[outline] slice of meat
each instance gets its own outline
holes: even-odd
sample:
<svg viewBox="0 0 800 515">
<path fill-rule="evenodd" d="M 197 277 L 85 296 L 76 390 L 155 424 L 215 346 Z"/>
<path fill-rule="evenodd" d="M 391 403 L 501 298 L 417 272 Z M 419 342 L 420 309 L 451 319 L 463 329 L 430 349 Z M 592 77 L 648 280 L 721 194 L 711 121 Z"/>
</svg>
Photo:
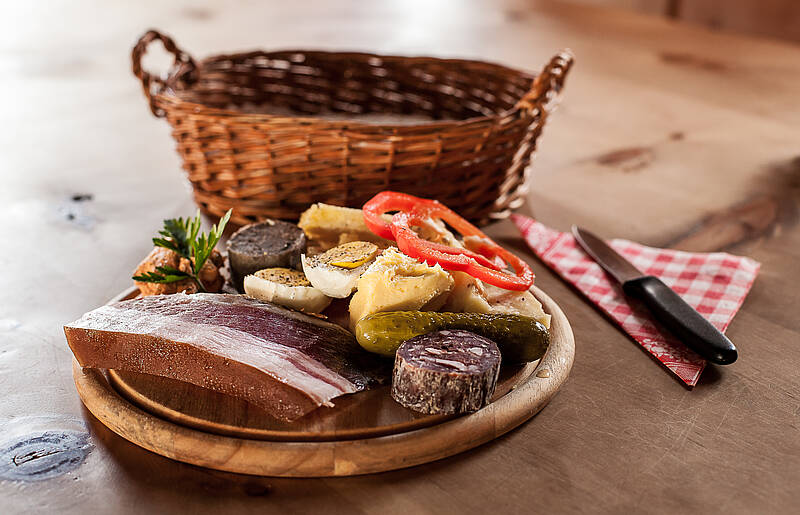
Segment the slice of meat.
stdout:
<svg viewBox="0 0 800 515">
<path fill-rule="evenodd" d="M 470 332 L 461 330 L 444 330 L 417 336 L 406 341 L 397 349 L 391 392 L 393 398 L 408 409 L 431 414 L 450 414 L 470 412 L 481 408 L 489 403 L 496 387 L 501 359 L 500 351 L 493 341 Z"/>
<path fill-rule="evenodd" d="M 332 406 L 331 400 L 338 396 L 363 390 L 384 382 L 388 372 L 386 364 L 360 348 L 351 334 L 339 326 L 318 319 L 239 295 L 217 294 L 175 294 L 145 297 L 104 306 L 85 314 L 82 318 L 64 327 L 67 341 L 81 366 L 93 368 L 112 368 L 169 377 L 242 398 L 263 408 L 277 418 L 290 421 L 300 417 L 321 405 Z"/>
</svg>

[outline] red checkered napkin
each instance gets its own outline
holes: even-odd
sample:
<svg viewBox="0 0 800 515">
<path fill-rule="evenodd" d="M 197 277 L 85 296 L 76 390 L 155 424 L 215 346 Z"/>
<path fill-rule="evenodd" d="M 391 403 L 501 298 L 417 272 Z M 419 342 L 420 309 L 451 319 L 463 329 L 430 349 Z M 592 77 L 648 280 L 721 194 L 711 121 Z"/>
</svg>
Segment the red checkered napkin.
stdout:
<svg viewBox="0 0 800 515">
<path fill-rule="evenodd" d="M 625 297 L 620 286 L 614 281 L 579 247 L 571 234 L 553 230 L 530 218 L 512 214 L 512 219 L 522 233 L 527 243 L 540 259 L 579 290 L 617 323 L 629 335 L 690 387 L 696 385 L 707 362 L 669 334 L 661 331 L 654 324 L 648 311 L 636 301 Z M 646 274 L 657 276 L 721 331 L 725 330 L 744 300 L 760 268 L 760 264 L 754 260 L 725 253 L 694 253 L 648 247 L 627 240 L 615 239 L 608 244 Z"/>
</svg>

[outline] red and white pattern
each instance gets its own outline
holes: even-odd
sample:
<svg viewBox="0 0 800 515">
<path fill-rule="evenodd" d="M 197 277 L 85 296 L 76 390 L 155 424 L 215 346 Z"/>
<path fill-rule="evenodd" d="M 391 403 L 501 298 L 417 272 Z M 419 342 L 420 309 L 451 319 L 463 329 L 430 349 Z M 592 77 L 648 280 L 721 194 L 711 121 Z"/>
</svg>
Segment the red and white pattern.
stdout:
<svg viewBox="0 0 800 515">
<path fill-rule="evenodd" d="M 689 386 L 695 386 L 707 362 L 671 335 L 661 331 L 654 324 L 648 311 L 636 301 L 625 297 L 620 286 L 612 279 L 579 247 L 571 234 L 553 230 L 530 218 L 512 214 L 512 219 L 533 251 L 550 267 L 564 279 L 573 285 L 610 317 L 636 341 Z M 657 276 L 721 331 L 725 330 L 747 295 L 760 268 L 760 264 L 752 259 L 724 253 L 694 253 L 648 247 L 627 240 L 615 239 L 607 243 L 645 274 Z"/>
</svg>

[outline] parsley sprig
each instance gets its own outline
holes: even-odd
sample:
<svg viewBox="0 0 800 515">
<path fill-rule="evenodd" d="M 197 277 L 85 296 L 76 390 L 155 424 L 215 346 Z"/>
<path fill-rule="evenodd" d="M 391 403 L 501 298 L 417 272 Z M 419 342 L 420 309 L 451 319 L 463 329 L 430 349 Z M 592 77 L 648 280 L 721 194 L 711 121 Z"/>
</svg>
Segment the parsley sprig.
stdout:
<svg viewBox="0 0 800 515">
<path fill-rule="evenodd" d="M 222 235 L 225 227 L 230 218 L 232 210 L 228 210 L 226 214 L 220 219 L 219 224 L 213 226 L 208 234 L 200 233 L 201 219 L 199 209 L 194 218 L 178 218 L 165 220 L 163 229 L 158 232 L 161 237 L 156 237 L 152 240 L 155 246 L 166 248 L 187 259 L 192 265 L 190 272 L 186 272 L 170 266 L 158 266 L 155 271 L 133 276 L 134 281 L 164 284 L 190 279 L 195 282 L 200 292 L 207 292 L 199 278 L 199 274 Z"/>
</svg>

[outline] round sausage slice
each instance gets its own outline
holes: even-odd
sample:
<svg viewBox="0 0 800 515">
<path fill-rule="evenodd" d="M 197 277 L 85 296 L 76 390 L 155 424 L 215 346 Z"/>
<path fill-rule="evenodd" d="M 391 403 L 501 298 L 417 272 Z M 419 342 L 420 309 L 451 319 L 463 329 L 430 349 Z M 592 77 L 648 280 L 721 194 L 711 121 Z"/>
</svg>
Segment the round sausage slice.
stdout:
<svg viewBox="0 0 800 515">
<path fill-rule="evenodd" d="M 307 242 L 306 237 L 302 230 L 294 224 L 277 220 L 270 220 L 245 226 L 236 231 L 231 237 L 227 245 L 228 255 L 233 283 L 240 293 L 244 292 L 243 283 L 244 277 L 266 268 L 282 267 L 300 269 L 300 256 L 306 249 Z"/>
<path fill-rule="evenodd" d="M 431 414 L 450 414 L 463 413 L 477 410 L 489 403 L 496 387 L 501 358 L 500 351 L 494 342 L 486 338 L 464 330 L 443 330 L 414 337 L 404 342 L 396 353 L 391 393 L 393 398 L 402 405 L 415 411 Z"/>
</svg>

